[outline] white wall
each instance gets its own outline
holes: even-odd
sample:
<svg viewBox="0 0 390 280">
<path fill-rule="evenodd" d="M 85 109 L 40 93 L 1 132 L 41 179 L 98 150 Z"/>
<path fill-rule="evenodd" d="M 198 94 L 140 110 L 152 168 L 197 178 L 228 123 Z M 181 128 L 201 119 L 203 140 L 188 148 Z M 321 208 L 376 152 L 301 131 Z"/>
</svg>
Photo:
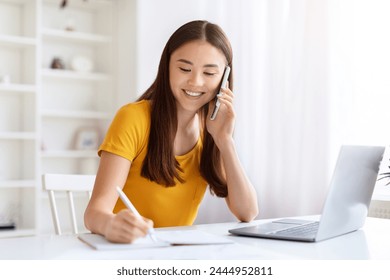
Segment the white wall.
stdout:
<svg viewBox="0 0 390 280">
<path fill-rule="evenodd" d="M 331 55 L 329 60 L 331 85 L 330 91 L 332 98 L 332 126 L 335 132 L 334 142 L 356 143 L 372 145 L 388 145 L 390 141 L 390 111 L 389 107 L 390 101 L 390 38 L 389 34 L 390 20 L 389 14 L 390 8 L 390 2 L 385 0 L 345 0 L 341 1 L 331 0 L 331 6 L 333 13 L 329 26 L 333 36 L 330 46 Z"/>
</svg>

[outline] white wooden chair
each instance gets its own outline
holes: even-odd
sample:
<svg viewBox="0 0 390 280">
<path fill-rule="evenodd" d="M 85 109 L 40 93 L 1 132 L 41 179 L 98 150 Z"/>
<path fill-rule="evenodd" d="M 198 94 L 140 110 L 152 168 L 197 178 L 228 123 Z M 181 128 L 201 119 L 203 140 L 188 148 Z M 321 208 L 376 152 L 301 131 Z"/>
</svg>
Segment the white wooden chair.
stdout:
<svg viewBox="0 0 390 280">
<path fill-rule="evenodd" d="M 61 235 L 62 233 L 58 212 L 57 207 L 55 196 L 55 192 L 66 192 L 72 225 L 72 230 L 73 234 L 78 234 L 78 229 L 74 204 L 73 193 L 78 192 L 85 192 L 88 196 L 88 200 L 91 196 L 91 195 L 95 180 L 96 175 L 86 175 L 64 174 L 42 174 L 42 180 L 43 190 L 48 192 L 51 211 L 55 231 L 57 235 Z"/>
</svg>

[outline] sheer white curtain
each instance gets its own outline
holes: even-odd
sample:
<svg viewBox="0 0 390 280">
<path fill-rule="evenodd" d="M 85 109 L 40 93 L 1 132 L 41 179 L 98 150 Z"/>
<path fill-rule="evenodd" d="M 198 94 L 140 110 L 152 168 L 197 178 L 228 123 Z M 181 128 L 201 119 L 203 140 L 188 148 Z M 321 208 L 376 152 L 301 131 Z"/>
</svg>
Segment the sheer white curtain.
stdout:
<svg viewBox="0 0 390 280">
<path fill-rule="evenodd" d="M 329 155 L 330 103 L 328 79 L 328 2 L 321 0 L 246 0 L 194 1 L 172 0 L 163 1 L 153 0 L 137 1 L 137 57 L 138 95 L 147 88 L 154 78 L 162 49 L 169 35 L 179 26 L 185 22 L 195 19 L 206 19 L 222 26 L 232 41 L 234 52 L 235 87 L 237 118 L 235 136 L 239 155 L 247 173 L 257 190 L 260 208 L 260 218 L 320 213 L 330 178 L 330 168 L 332 159 Z M 223 200 L 206 195 L 197 221 L 198 223 L 235 220 L 228 211 Z"/>
<path fill-rule="evenodd" d="M 329 142 L 329 104 L 327 70 L 327 10 L 326 1 L 242 1 L 229 16 L 227 27 L 235 52 L 235 86 L 237 117 L 235 137 L 240 157 L 247 172 L 258 192 L 261 218 L 319 213 L 326 193 L 329 180 L 329 160 L 328 154 Z M 227 219 L 226 208 L 218 212 L 212 211 L 215 200 L 207 197 L 202 209 L 208 215 L 203 217 L 201 211 L 199 219 L 203 223 L 202 218 L 217 220 Z"/>
<path fill-rule="evenodd" d="M 329 25 L 332 40 L 330 46 L 330 56 L 329 63 L 330 83 L 331 109 L 332 147 L 334 148 L 343 143 L 355 144 L 388 146 L 390 142 L 390 77 L 390 37 L 389 33 L 390 21 L 390 0 L 331 0 L 329 5 L 332 15 Z M 377 182 L 374 193 L 379 195 L 386 200 L 390 200 L 390 187 L 385 185 L 388 181 L 382 180 Z M 390 171 L 389 164 L 390 149 L 386 150 L 380 173 Z"/>
<path fill-rule="evenodd" d="M 255 7 L 251 10 L 253 23 L 247 23 L 251 30 L 246 31 L 246 42 L 240 49 L 244 57 L 247 47 L 256 44 L 240 66 L 243 69 L 250 67 L 250 71 L 242 75 L 238 74 L 237 80 L 242 83 L 239 90 L 243 92 L 243 99 L 237 92 L 237 104 L 238 118 L 236 134 L 237 143 L 252 181 L 258 189 L 261 217 L 270 217 L 317 213 L 321 208 L 327 184 L 328 166 L 327 150 L 328 146 L 328 121 L 327 72 L 326 63 L 327 52 L 326 3 L 322 1 L 254 1 Z"/>
</svg>

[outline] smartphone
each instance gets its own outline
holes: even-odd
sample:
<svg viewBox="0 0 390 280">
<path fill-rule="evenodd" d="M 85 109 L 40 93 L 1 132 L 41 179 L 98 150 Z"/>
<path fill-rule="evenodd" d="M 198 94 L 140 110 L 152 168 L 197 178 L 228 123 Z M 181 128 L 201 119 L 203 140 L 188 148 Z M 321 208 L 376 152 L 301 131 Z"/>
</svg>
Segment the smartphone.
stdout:
<svg viewBox="0 0 390 280">
<path fill-rule="evenodd" d="M 226 66 L 224 72 L 221 83 L 220 89 L 217 95 L 221 93 L 221 89 L 226 87 L 230 72 L 230 67 L 228 66 Z M 211 120 L 214 120 L 216 117 L 219 110 L 221 104 L 217 96 L 215 98 L 215 104 L 214 108 L 210 117 Z"/>
</svg>

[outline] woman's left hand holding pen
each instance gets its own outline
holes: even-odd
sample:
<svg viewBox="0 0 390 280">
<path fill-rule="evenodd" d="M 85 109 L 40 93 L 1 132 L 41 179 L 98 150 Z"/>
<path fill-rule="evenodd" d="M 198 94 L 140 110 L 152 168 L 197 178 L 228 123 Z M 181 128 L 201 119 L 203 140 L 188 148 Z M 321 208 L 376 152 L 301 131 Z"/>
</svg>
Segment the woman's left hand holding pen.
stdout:
<svg viewBox="0 0 390 280">
<path fill-rule="evenodd" d="M 151 220 L 138 216 L 127 208 L 125 208 L 114 215 L 113 211 L 118 199 L 118 193 L 115 186 L 124 184 L 129 172 L 131 166 L 131 162 L 124 158 L 102 150 L 99 167 L 92 195 L 84 215 L 84 219 L 87 229 L 94 233 L 102 235 L 109 241 L 119 243 L 130 243 L 139 238 L 146 236 L 149 230 L 154 226 Z"/>
<path fill-rule="evenodd" d="M 104 235 L 106 239 L 112 242 L 121 243 L 131 243 L 138 238 L 146 236 L 148 233 L 149 229 L 153 227 L 153 222 L 145 217 L 140 218 L 129 210 L 128 209 L 124 209 L 109 218 L 105 226 L 105 231 Z"/>
</svg>

